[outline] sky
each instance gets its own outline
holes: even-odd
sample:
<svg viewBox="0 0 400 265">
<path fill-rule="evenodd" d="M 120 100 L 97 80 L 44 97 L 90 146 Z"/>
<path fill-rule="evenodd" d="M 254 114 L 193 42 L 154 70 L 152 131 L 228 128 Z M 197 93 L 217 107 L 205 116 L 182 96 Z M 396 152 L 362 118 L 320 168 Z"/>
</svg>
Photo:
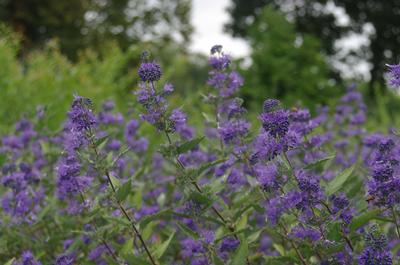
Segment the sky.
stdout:
<svg viewBox="0 0 400 265">
<path fill-rule="evenodd" d="M 211 47 L 216 44 L 220 44 L 224 47 L 224 51 L 234 57 L 244 57 L 250 53 L 250 47 L 244 40 L 231 37 L 223 28 L 225 23 L 229 21 L 229 15 L 226 9 L 230 4 L 231 0 L 193 0 L 192 5 L 192 10 L 191 21 L 195 31 L 192 37 L 192 42 L 190 48 L 192 52 L 199 52 L 208 55 Z M 352 64 L 350 62 L 345 63 L 334 60 L 330 62 L 341 72 L 344 77 L 360 77 L 367 80 L 370 78 L 369 73 L 370 65 L 365 61 L 358 61 Z M 335 44 L 339 52 L 338 54 L 343 56 L 352 50 L 356 50 L 363 44 L 368 44 L 368 35 L 372 30 L 367 28 L 365 34 L 348 36 Z M 344 10 L 333 5 L 328 5 L 328 9 L 333 12 L 337 19 L 337 23 L 344 24 L 349 23 L 349 17 L 345 14 Z"/>
<path fill-rule="evenodd" d="M 241 57 L 249 54 L 249 47 L 246 42 L 240 39 L 231 37 L 228 33 L 224 32 L 223 27 L 224 24 L 229 21 L 229 15 L 226 9 L 230 5 L 230 0 L 193 0 L 192 5 L 192 24 L 195 28 L 190 49 L 195 52 L 200 52 L 205 54 L 209 54 L 210 48 L 217 43 L 223 46 L 225 52 L 235 57 Z"/>
</svg>

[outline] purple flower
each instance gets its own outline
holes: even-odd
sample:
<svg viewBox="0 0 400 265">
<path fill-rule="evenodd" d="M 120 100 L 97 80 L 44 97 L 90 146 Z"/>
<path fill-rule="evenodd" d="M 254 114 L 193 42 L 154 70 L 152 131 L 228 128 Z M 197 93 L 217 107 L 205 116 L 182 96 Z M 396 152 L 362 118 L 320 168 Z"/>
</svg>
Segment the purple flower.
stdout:
<svg viewBox="0 0 400 265">
<path fill-rule="evenodd" d="M 358 265 L 372 265 L 376 264 L 383 265 L 391 265 L 393 264 L 391 252 L 387 250 L 387 240 L 385 236 L 377 232 L 377 228 L 375 226 L 371 228 L 371 231 L 366 234 L 365 239 L 365 248 L 361 254 L 358 258 Z"/>
<path fill-rule="evenodd" d="M 373 166 L 373 170 L 372 177 L 377 181 L 381 181 L 381 182 L 389 180 L 393 175 L 394 172 L 392 164 L 388 162 L 382 161 L 377 161 Z"/>
<path fill-rule="evenodd" d="M 221 53 L 222 51 L 223 46 L 221 45 L 215 45 L 210 49 L 210 53 L 213 55 L 216 53 Z"/>
<path fill-rule="evenodd" d="M 334 214 L 338 214 L 345 224 L 349 224 L 352 220 L 353 216 L 351 209 L 349 208 L 350 204 L 345 194 L 342 194 L 338 195 L 333 195 L 329 198 L 332 203 L 332 213 Z"/>
<path fill-rule="evenodd" d="M 247 134 L 251 124 L 244 120 L 236 120 L 234 121 L 227 121 L 222 124 L 221 125 L 219 129 L 219 134 L 222 139 L 226 144 L 233 143 L 238 139 L 241 137 L 243 137 Z"/>
<path fill-rule="evenodd" d="M 303 240 L 307 239 L 311 241 L 316 241 L 320 239 L 321 237 L 321 233 L 318 231 L 312 228 L 310 228 L 299 226 L 297 226 L 293 228 L 290 233 L 292 237 L 296 237 Z"/>
<path fill-rule="evenodd" d="M 90 179 L 87 177 L 79 176 L 81 165 L 79 161 L 74 154 L 69 154 L 66 156 L 61 158 L 57 167 L 58 181 L 57 179 L 58 196 L 62 199 L 69 195 L 73 195 L 77 194 L 77 192 L 82 190 L 90 184 Z"/>
<path fill-rule="evenodd" d="M 174 109 L 171 114 L 169 118 L 169 119 L 171 123 L 171 131 L 174 131 L 180 128 L 186 124 L 187 117 L 185 113 L 178 109 Z"/>
<path fill-rule="evenodd" d="M 161 77 L 162 73 L 160 65 L 155 62 L 145 62 L 140 65 L 138 72 L 139 76 L 143 82 L 149 81 L 150 82 L 158 81 Z"/>
<path fill-rule="evenodd" d="M 266 166 L 262 165 L 258 165 L 254 167 L 254 170 L 258 180 L 264 190 L 268 192 L 271 191 L 276 190 L 278 187 L 277 179 L 278 171 L 277 166 L 273 164 L 269 164 Z"/>
<path fill-rule="evenodd" d="M 213 55 L 209 57 L 209 63 L 215 70 L 219 70 L 220 71 L 225 69 L 228 68 L 231 62 L 231 58 L 227 55 L 222 53 L 215 54 L 215 52 Z"/>
<path fill-rule="evenodd" d="M 167 95 L 171 94 L 174 90 L 173 85 L 169 83 L 166 83 L 163 88 L 163 92 Z"/>
<path fill-rule="evenodd" d="M 68 116 L 71 122 L 72 128 L 74 131 L 81 132 L 87 130 L 92 127 L 96 124 L 96 120 L 93 114 L 91 109 L 90 109 L 92 104 L 90 100 L 89 99 L 78 96 L 74 96 L 74 99 L 69 112 L 68 111 Z"/>
<path fill-rule="evenodd" d="M 243 170 L 237 168 L 233 168 L 227 178 L 227 183 L 231 185 L 243 184 L 247 182 L 246 181 L 245 178 L 243 174 Z"/>
<path fill-rule="evenodd" d="M 181 244 L 182 248 L 181 253 L 184 258 L 190 258 L 195 256 L 199 254 L 201 254 L 205 252 L 205 250 L 201 242 L 200 241 L 196 241 L 190 238 L 187 238 L 183 240 L 182 239 Z"/>
<path fill-rule="evenodd" d="M 14 262 L 13 265 L 41 265 L 41 263 L 37 261 L 32 253 L 33 252 L 28 251 L 24 251 L 21 256 L 20 260 L 18 262 Z"/>
<path fill-rule="evenodd" d="M 203 239 L 206 244 L 208 244 L 208 245 L 213 243 L 215 238 L 215 233 L 213 231 L 209 230 L 203 230 L 201 233 Z"/>
<path fill-rule="evenodd" d="M 400 64 L 396 64 L 398 65 L 387 65 L 387 68 L 388 66 L 390 72 L 389 73 L 390 81 L 389 79 L 389 84 L 394 87 L 397 88 L 399 88 L 400 86 Z"/>
<path fill-rule="evenodd" d="M 103 253 L 106 253 L 107 249 L 105 245 L 101 244 L 92 249 L 88 255 L 88 259 L 92 261 L 102 260 L 101 259 L 101 255 L 102 257 Z"/>
<path fill-rule="evenodd" d="M 277 107 L 281 106 L 280 105 L 280 101 L 275 99 L 268 99 L 264 101 L 263 106 L 263 112 L 268 112 L 275 111 Z"/>
<path fill-rule="evenodd" d="M 115 107 L 115 105 L 113 101 L 112 100 L 108 100 L 104 102 L 102 106 L 104 111 L 108 112 L 109 111 L 113 110 Z"/>
<path fill-rule="evenodd" d="M 58 256 L 56 260 L 55 265 L 72 265 L 74 264 L 74 260 L 70 255 L 64 254 L 62 254 Z"/>
<path fill-rule="evenodd" d="M 279 110 L 272 112 L 262 113 L 260 117 L 264 130 L 272 136 L 276 138 L 281 138 L 285 136 L 289 129 L 289 115 L 287 111 L 283 110 Z"/>
<path fill-rule="evenodd" d="M 239 240 L 233 237 L 227 237 L 223 239 L 221 243 L 220 250 L 222 252 L 229 252 L 234 250 L 239 246 L 240 242 Z"/>
</svg>

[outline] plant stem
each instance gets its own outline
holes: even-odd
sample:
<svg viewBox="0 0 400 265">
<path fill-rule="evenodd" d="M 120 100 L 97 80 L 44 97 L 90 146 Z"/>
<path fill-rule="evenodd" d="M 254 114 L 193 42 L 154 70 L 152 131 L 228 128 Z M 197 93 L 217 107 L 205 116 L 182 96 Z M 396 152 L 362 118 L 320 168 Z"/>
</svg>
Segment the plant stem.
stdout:
<svg viewBox="0 0 400 265">
<path fill-rule="evenodd" d="M 228 223 L 227 221 L 220 212 L 215 206 L 211 206 L 211 208 L 213 211 L 223 223 L 231 232 L 235 232 L 235 228 Z M 203 193 L 203 191 L 199 184 L 194 180 L 190 182 L 192 183 L 192 184 L 199 193 Z M 183 170 L 185 170 L 185 166 L 183 164 L 180 160 L 178 156 L 175 156 L 175 158 L 178 164 L 181 168 Z M 169 144 L 172 145 L 172 141 L 167 131 L 164 131 Z M 248 258 L 246 258 L 246 264 L 250 265 Z M 239 239 L 237 235 L 235 233 L 234 235 L 235 239 Z"/>
<path fill-rule="evenodd" d="M 296 254 L 300 260 L 303 265 L 307 265 L 307 264 L 304 258 L 299 250 L 297 246 L 292 240 L 288 238 L 288 232 L 286 228 L 282 223 L 281 225 L 282 227 L 288 240 L 292 246 L 296 253 Z"/>
<path fill-rule="evenodd" d="M 119 208 L 125 217 L 130 223 L 135 235 L 140 241 L 145 250 L 146 253 L 152 264 L 152 265 L 156 265 L 158 264 L 155 260 L 145 242 L 141 234 L 137 228 L 133 219 L 128 213 L 117 197 L 116 194 L 116 189 L 113 183 L 112 182 L 111 177 L 107 168 L 104 168 L 104 173 L 111 188 L 113 193 L 113 195 L 117 203 Z M 94 142 L 93 141 L 93 134 L 90 129 L 89 132 L 92 140 L 91 141 L 91 146 L 94 151 L 97 160 L 100 156 L 96 146 Z"/>
<path fill-rule="evenodd" d="M 107 250 L 110 254 L 113 259 L 117 262 L 119 263 L 119 259 L 115 252 L 112 249 L 108 244 L 103 237 L 100 237 L 100 241 L 103 243 Z M 82 199 L 82 203 L 85 205 L 86 199 L 85 199 L 84 195 L 82 191 L 79 191 L 81 199 Z M 98 229 L 96 222 L 94 220 L 90 222 L 93 226 L 96 233 L 97 233 Z M 84 207 L 84 208 L 88 213 L 89 211 L 89 209 L 85 206 Z"/>
<path fill-rule="evenodd" d="M 396 226 L 396 230 L 398 238 L 400 238 L 400 231 L 398 222 L 396 213 L 394 208 L 392 205 L 391 209 L 394 220 L 395 226 Z"/>
</svg>

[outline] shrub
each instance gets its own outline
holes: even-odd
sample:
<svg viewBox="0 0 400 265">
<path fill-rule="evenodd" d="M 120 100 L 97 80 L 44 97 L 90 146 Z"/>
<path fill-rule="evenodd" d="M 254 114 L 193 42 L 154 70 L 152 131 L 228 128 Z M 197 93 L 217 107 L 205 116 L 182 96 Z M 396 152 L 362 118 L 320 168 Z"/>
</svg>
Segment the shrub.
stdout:
<svg viewBox="0 0 400 265">
<path fill-rule="evenodd" d="M 222 46 L 216 45 L 211 50 L 208 89 L 204 94 L 204 102 L 212 112 L 204 115 L 204 132 L 196 129 L 182 108 L 170 108 L 168 98 L 175 91 L 172 84 L 158 82 L 163 72 L 158 63 L 144 54 L 139 71 L 141 81 L 135 95 L 141 109 L 126 115 L 116 112 L 113 101 L 105 101 L 97 114 L 91 99 L 75 95 L 60 132 L 51 134 L 37 126 L 47 114 L 42 108 L 34 119 L 23 118 L 15 124 L 15 132 L 2 137 L 0 164 L 2 168 L 0 193 L 2 198 L 1 218 L 0 261 L 9 264 L 263 264 L 394 264 L 399 244 L 399 136 L 394 132 L 365 131 L 366 107 L 359 92 L 352 86 L 340 99 L 335 109 L 321 108 L 317 117 L 312 117 L 307 109 L 299 108 L 286 109 L 278 100 L 268 99 L 264 102 L 257 125 L 247 120 L 243 101 L 236 96 L 244 81 L 238 73 L 230 70 L 231 58 L 222 52 Z M 152 124 L 162 145 L 155 147 L 153 140 L 147 138 L 142 129 L 143 124 Z M 397 69 L 392 67 L 392 78 L 398 78 Z"/>
</svg>

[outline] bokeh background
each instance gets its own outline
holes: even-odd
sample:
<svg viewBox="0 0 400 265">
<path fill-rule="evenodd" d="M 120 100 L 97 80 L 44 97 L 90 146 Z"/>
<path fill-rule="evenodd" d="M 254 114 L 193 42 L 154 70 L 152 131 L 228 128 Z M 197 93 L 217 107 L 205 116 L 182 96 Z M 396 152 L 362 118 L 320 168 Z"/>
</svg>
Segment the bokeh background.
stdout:
<svg viewBox="0 0 400 265">
<path fill-rule="evenodd" d="M 163 80 L 171 82 L 176 90 L 174 104 L 183 106 L 192 116 L 191 124 L 204 119 L 198 110 L 201 106 L 201 91 L 206 85 L 208 71 L 207 58 L 211 44 L 222 44 L 226 52 L 233 56 L 236 68 L 245 77 L 245 86 L 241 92 L 250 115 L 255 119 L 264 98 L 278 98 L 288 106 L 307 106 L 315 113 L 319 105 L 333 106 L 348 86 L 356 85 L 363 94 L 368 107 L 369 128 L 399 126 L 400 103 L 398 92 L 388 87 L 385 78 L 386 64 L 398 63 L 400 58 L 400 1 L 394 0 L 167 0 L 0 0 L 0 134 L 12 130 L 12 123 L 24 116 L 34 116 L 38 108 L 45 108 L 48 114 L 45 121 L 50 129 L 57 130 L 75 93 L 92 98 L 97 105 L 107 99 L 116 100 L 118 110 L 126 111 L 136 104 L 132 92 L 137 88 L 138 78 L 137 73 L 141 51 L 148 50 L 163 68 Z"/>
</svg>

